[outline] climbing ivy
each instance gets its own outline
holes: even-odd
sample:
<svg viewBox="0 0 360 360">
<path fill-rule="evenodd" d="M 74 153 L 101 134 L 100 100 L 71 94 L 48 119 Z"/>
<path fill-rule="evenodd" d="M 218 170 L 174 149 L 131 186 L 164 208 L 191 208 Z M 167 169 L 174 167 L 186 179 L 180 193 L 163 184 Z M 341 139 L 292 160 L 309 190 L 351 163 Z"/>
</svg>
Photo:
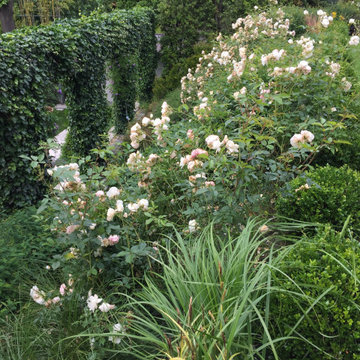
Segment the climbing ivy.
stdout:
<svg viewBox="0 0 360 360">
<path fill-rule="evenodd" d="M 83 155 L 99 144 L 101 134 L 106 130 L 109 111 L 105 93 L 105 65 L 108 60 L 114 65 L 119 64 L 119 70 L 113 86 L 121 88 L 120 94 L 132 94 L 131 98 L 118 96 L 116 100 L 116 129 L 122 129 L 125 122 L 131 119 L 136 97 L 145 97 L 151 86 L 155 72 L 155 41 L 152 9 L 138 8 L 128 11 L 120 10 L 102 14 L 95 13 L 90 16 L 75 20 L 58 21 L 48 26 L 25 28 L 0 36 L 0 91 L 2 95 L 0 99 L 0 145 L 3 150 L 0 155 L 0 206 L 9 208 L 23 206 L 39 198 L 44 191 L 37 181 L 28 161 L 19 155 L 38 155 L 39 142 L 48 137 L 51 126 L 45 101 L 49 85 L 54 82 L 62 83 L 66 93 L 70 120 L 69 147 L 74 154 Z M 136 71 L 128 77 L 129 58 Z M 123 108 L 128 109 L 128 118 L 124 113 Z M 142 57 L 146 55 L 146 62 Z"/>
</svg>

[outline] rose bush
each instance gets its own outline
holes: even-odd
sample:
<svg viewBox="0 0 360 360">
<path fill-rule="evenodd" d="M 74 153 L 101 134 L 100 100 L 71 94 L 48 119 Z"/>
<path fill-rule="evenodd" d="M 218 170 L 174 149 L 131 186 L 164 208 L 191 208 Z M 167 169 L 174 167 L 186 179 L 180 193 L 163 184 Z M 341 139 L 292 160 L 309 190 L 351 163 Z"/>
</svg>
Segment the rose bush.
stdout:
<svg viewBox="0 0 360 360">
<path fill-rule="evenodd" d="M 62 268 L 65 280 L 71 273 L 74 280 L 74 291 L 84 297 L 80 301 L 90 317 L 96 315 L 97 305 L 105 310 L 124 301 L 123 297 L 107 298 L 100 306 L 100 300 L 105 297 L 100 290 L 105 287 L 107 293 L 132 291 L 148 270 L 157 270 L 159 253 L 176 231 L 186 237 L 188 233 L 194 235 L 212 220 L 216 233 L 230 232 L 235 236 L 239 234 L 248 217 L 257 214 L 268 214 L 272 211 L 276 190 L 308 168 L 324 148 L 335 152 L 337 146 L 344 139 L 349 119 L 354 117 L 353 93 L 357 86 L 346 54 L 352 46 L 346 36 L 339 36 L 330 43 L 326 42 L 329 31 L 344 31 L 344 24 L 338 23 L 323 11 L 316 16 L 316 24 L 298 39 L 290 28 L 290 22 L 280 8 L 237 20 L 233 27 L 236 33 L 227 39 L 219 35 L 212 51 L 202 56 L 194 73 L 190 71 L 182 80 L 182 105 L 177 109 L 172 109 L 164 102 L 160 117 L 147 116 L 130 128 L 130 142 L 124 142 L 118 151 L 108 149 L 96 149 L 92 152 L 101 160 L 102 166 L 90 161 L 90 156 L 75 163 L 57 167 L 48 171 L 54 180 L 54 195 L 45 198 L 40 210 L 50 207 L 54 214 L 52 229 L 64 251 L 54 256 L 52 268 Z M 182 120 L 174 123 L 172 111 Z M 86 295 L 91 288 L 98 296 Z"/>
<path fill-rule="evenodd" d="M 323 41 L 333 26 L 337 26 L 324 11 L 319 11 L 316 27 L 298 39 L 289 29 L 290 23 L 281 8 L 269 13 L 262 13 L 237 20 L 233 27 L 236 33 L 226 40 L 220 34 L 211 53 L 202 56 L 194 73 L 189 72 L 182 80 L 182 106 L 176 111 L 183 121 L 172 124 L 170 107 L 164 102 L 160 118 L 146 117 L 131 127 L 130 133 L 131 144 L 123 143 L 119 154 L 111 156 L 111 151 L 96 150 L 107 166 L 100 167 L 85 160 L 49 171 L 59 183 L 54 186 L 55 196 L 45 200 L 57 213 L 53 227 L 64 247 L 64 253 L 55 257 L 54 268 L 63 265 L 69 268 L 67 273 L 76 273 L 88 279 L 105 278 L 125 286 L 132 278 L 141 277 L 144 271 L 153 267 L 148 255 L 154 255 L 157 242 L 161 242 L 176 229 L 186 234 L 202 228 L 211 218 L 217 224 L 225 224 L 238 233 L 247 216 L 272 209 L 272 198 L 275 190 L 286 182 L 304 171 L 322 149 L 334 149 L 346 130 L 346 119 L 352 116 L 352 77 L 345 58 L 347 49 L 352 46 L 341 36 L 332 48 L 332 58 L 328 54 L 329 45 Z M 329 21 L 328 25 L 321 24 L 325 18 Z M 196 227 L 188 224 L 196 220 Z M 75 255 L 69 248 L 76 248 Z"/>
</svg>

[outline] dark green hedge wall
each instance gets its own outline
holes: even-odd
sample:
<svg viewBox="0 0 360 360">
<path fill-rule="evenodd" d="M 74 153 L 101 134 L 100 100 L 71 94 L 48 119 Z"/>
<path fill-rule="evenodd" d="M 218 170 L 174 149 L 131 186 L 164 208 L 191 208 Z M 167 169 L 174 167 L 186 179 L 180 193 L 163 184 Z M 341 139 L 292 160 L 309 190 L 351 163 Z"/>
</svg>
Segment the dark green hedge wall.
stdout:
<svg viewBox="0 0 360 360">
<path fill-rule="evenodd" d="M 10 208 L 23 206 L 33 202 L 41 196 L 43 189 L 26 160 L 19 157 L 21 155 L 34 155 L 38 153 L 39 141 L 47 139 L 50 128 L 50 121 L 45 109 L 46 90 L 51 82 L 58 81 L 64 84 L 68 102 L 70 122 L 69 147 L 74 154 L 83 155 L 99 143 L 101 134 L 105 131 L 109 116 L 105 93 L 105 62 L 118 63 L 123 69 L 128 55 L 135 65 L 137 77 L 129 85 L 127 70 L 118 74 L 114 87 L 122 89 L 123 93 L 132 92 L 131 105 L 128 98 L 119 97 L 117 101 L 116 128 L 121 129 L 130 118 L 126 118 L 121 110 L 124 106 L 133 109 L 138 89 L 140 97 L 146 97 L 154 78 L 156 62 L 156 55 L 154 29 L 154 15 L 151 9 L 137 8 L 129 11 L 114 11 L 110 13 L 96 14 L 76 20 L 60 21 L 48 26 L 26 28 L 0 36 L 0 141 L 1 145 L 0 162 L 0 207 Z"/>
</svg>

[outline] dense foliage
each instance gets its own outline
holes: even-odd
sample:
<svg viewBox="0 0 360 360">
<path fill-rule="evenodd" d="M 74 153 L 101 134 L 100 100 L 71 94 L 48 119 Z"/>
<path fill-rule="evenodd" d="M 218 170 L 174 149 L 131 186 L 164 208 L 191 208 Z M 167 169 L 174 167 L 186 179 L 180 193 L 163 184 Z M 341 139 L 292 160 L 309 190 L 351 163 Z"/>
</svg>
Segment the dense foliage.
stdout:
<svg viewBox="0 0 360 360">
<path fill-rule="evenodd" d="M 299 220 L 333 224 L 336 228 L 341 228 L 348 216 L 351 216 L 350 224 L 356 229 L 360 229 L 359 215 L 360 217 L 360 206 L 358 201 L 360 194 L 360 173 L 345 166 L 341 168 L 336 168 L 328 166 L 323 168 L 318 168 L 312 171 L 306 172 L 289 183 L 279 194 L 276 206 L 277 210 L 280 215 Z"/>
<path fill-rule="evenodd" d="M 237 238 L 230 239 L 225 235 L 218 237 L 214 234 L 214 229 L 210 226 L 188 242 L 178 234 L 166 249 L 160 249 L 164 255 L 157 259 L 164 271 L 158 278 L 149 276 L 141 291 L 130 300 L 130 308 L 133 313 L 130 320 L 122 322 L 128 338 L 123 340 L 119 346 L 119 353 L 132 355 L 138 359 L 158 359 L 165 355 L 171 358 L 212 360 L 210 359 L 253 358 L 261 357 L 266 354 L 277 353 L 272 343 L 279 340 L 268 336 L 266 319 L 268 315 L 265 304 L 272 290 L 270 286 L 271 272 L 270 267 L 275 268 L 281 259 L 281 255 L 275 257 L 275 250 L 271 249 L 271 256 L 263 261 L 266 256 L 265 245 L 271 238 L 263 236 L 259 230 L 261 223 L 251 220 Z M 125 312 L 123 319 L 128 318 Z M 128 311 L 129 305 L 124 308 Z"/>
<path fill-rule="evenodd" d="M 329 30 L 323 28 L 305 38 L 295 39 L 283 12 L 279 9 L 273 13 L 278 22 L 270 21 L 264 13 L 238 20 L 235 33 L 229 40 L 219 36 L 218 43 L 210 53 L 203 55 L 195 71 L 189 72 L 182 82 L 182 105 L 175 115 L 165 102 L 159 118 L 147 117 L 130 128 L 130 144 L 124 142 L 118 155 L 112 155 L 111 149 L 94 151 L 108 166 L 100 168 L 87 160 L 56 168 L 49 172 L 56 181 L 54 189 L 56 196 L 45 200 L 44 207 L 50 206 L 57 214 L 53 227 L 57 229 L 59 239 L 64 245 L 64 252 L 56 257 L 56 267 L 65 267 L 69 273 L 79 272 L 80 279 L 95 281 L 96 276 L 126 288 L 128 279 L 135 275 L 139 279 L 153 264 L 147 259 L 153 252 L 153 243 L 164 244 L 164 235 L 172 236 L 175 229 L 183 234 L 195 232 L 212 220 L 224 232 L 226 226 L 237 234 L 240 224 L 246 224 L 248 216 L 271 210 L 276 189 L 282 187 L 291 179 L 303 172 L 322 148 L 334 149 L 346 129 L 346 119 L 352 116 L 352 94 L 350 81 L 343 78 L 348 74 L 348 64 L 343 59 L 350 47 L 346 41 L 346 37 L 338 36 L 331 45 L 334 59 L 341 63 L 336 63 L 326 54 L 330 45 L 323 40 Z M 68 261 L 69 248 L 77 249 L 76 261 Z M 333 25 L 344 30 L 343 23 Z M 175 117 L 183 121 L 171 123 Z M 257 22 L 261 29 L 254 29 Z M 82 171 L 86 164 L 88 171 Z M 336 108 L 342 109 L 341 115 Z"/>
<path fill-rule="evenodd" d="M 28 287 L 31 282 L 37 280 L 39 273 L 41 277 L 49 258 L 57 246 L 48 229 L 41 223 L 35 220 L 36 208 L 32 207 L 19 211 L 0 222 L 1 231 L 0 236 L 0 258 L 2 259 L 0 265 L 0 298 L 2 299 L 0 307 L 0 313 L 16 310 L 17 304 L 26 302 L 28 297 Z"/>
<path fill-rule="evenodd" d="M 126 83 L 127 74 L 123 72 L 119 79 L 123 93 L 132 92 L 131 105 L 127 98 L 123 98 L 127 108 L 133 108 L 136 95 L 134 88 L 146 93 L 151 89 L 155 68 L 155 44 L 153 14 L 151 10 L 140 8 L 132 11 L 116 11 L 106 14 L 96 14 L 76 20 L 58 22 L 46 27 L 26 28 L 1 37 L 0 86 L 3 95 L 0 102 L 0 116 L 3 146 L 0 163 L 2 204 L 8 207 L 21 206 L 36 199 L 41 192 L 40 186 L 36 181 L 27 161 L 18 157 L 22 155 L 36 155 L 40 140 L 46 140 L 50 128 L 49 117 L 45 110 L 45 102 L 46 92 L 51 82 L 58 81 L 63 83 L 67 97 L 70 123 L 69 146 L 74 154 L 85 154 L 99 143 L 101 134 L 107 130 L 108 118 L 109 113 L 104 90 L 105 82 L 105 59 L 116 65 L 124 59 L 124 54 L 131 55 L 136 67 L 136 76 L 131 83 Z M 118 101 L 117 128 L 121 128 L 129 119 L 125 116 L 120 98 Z M 133 84 L 141 77 L 139 86 Z M 147 53 L 147 62 L 142 58 Z"/>
<path fill-rule="evenodd" d="M 359 359 L 360 347 L 360 310 L 358 302 L 359 294 L 359 273 L 360 249 L 358 241 L 343 233 L 337 233 L 328 226 L 323 229 L 313 238 L 305 237 L 292 247 L 289 253 L 283 260 L 274 282 L 281 290 L 272 300 L 271 315 L 272 319 L 276 324 L 273 333 L 298 338 L 281 344 L 278 350 L 282 355 L 281 359 L 291 359 L 295 360 L 306 359 L 312 360 L 337 358 L 346 360 Z M 299 287 L 303 293 L 299 295 Z M 321 351 L 325 350 L 326 354 Z"/>
<path fill-rule="evenodd" d="M 212 34 L 220 32 L 230 33 L 232 21 L 252 10 L 254 5 L 260 5 L 260 2 L 246 1 L 243 2 L 230 0 L 212 1 L 191 0 L 189 1 L 165 0 L 159 0 L 158 7 L 160 27 L 166 36 L 162 39 L 163 50 L 162 54 L 165 63 L 170 67 L 185 57 L 192 55 L 192 48 L 194 44 Z"/>
<path fill-rule="evenodd" d="M 192 358 L 217 358 L 227 360 L 241 358 L 283 359 L 282 349 L 294 354 L 301 338 L 304 355 L 315 348 L 319 359 L 324 353 L 356 352 L 356 325 L 359 309 L 349 294 L 357 294 L 357 243 L 345 240 L 346 226 L 340 235 L 327 230 L 314 239 L 309 234 L 306 242 L 319 244 L 319 255 L 314 246 L 300 259 L 310 259 L 311 280 L 302 266 L 297 274 L 292 262 L 283 262 L 288 251 L 292 260 L 302 249 L 288 245 L 293 239 L 303 246 L 302 233 L 315 234 L 314 225 L 295 222 L 282 224 L 248 219 L 255 215 L 268 218 L 274 216 L 277 192 L 294 178 L 304 176 L 326 151 L 342 157 L 339 148 L 348 141 L 357 124 L 359 74 L 354 59 L 359 51 L 360 37 L 348 35 L 348 20 L 319 11 L 293 10 L 294 28 L 283 10 L 276 8 L 239 18 L 233 25 L 234 34 L 230 36 L 219 35 L 209 53 L 203 52 L 195 68 L 184 75 L 181 84 L 181 107 L 172 110 L 165 102 L 156 116 L 148 115 L 131 126 L 130 135 L 122 144 L 92 150 L 90 155 L 69 164 L 48 169 L 47 174 L 52 177 L 50 193 L 42 203 L 37 213 L 50 221 L 53 240 L 58 245 L 43 276 L 52 281 L 38 281 L 29 287 L 32 300 L 10 324 L 0 328 L 0 347 L 23 354 L 22 358 L 74 358 L 107 359 L 112 355 L 121 358 L 164 358 L 188 360 Z M 141 83 L 132 81 L 138 68 L 130 54 L 126 54 L 127 63 L 106 63 L 107 71 L 119 76 L 121 65 L 129 71 L 128 86 L 142 88 Z M 335 290 L 335 298 L 329 298 L 334 316 L 320 321 L 325 327 L 317 328 L 312 323 L 323 310 L 322 299 Z M 322 340 L 326 335 L 343 337 L 346 329 L 354 329 L 353 344 Z M 36 333 L 27 326 L 20 326 L 23 318 L 36 324 Z M 318 282 L 327 288 L 318 293 L 311 293 Z M 343 330 L 332 332 L 346 318 Z M 327 238 L 335 249 L 326 248 Z M 122 93 L 122 83 L 113 87 Z M 354 323 L 348 321 L 347 306 Z M 295 28 L 304 32 L 296 38 Z M 291 310 L 283 310 L 287 303 L 291 303 Z M 354 205 L 349 215 L 357 215 Z"/>
</svg>

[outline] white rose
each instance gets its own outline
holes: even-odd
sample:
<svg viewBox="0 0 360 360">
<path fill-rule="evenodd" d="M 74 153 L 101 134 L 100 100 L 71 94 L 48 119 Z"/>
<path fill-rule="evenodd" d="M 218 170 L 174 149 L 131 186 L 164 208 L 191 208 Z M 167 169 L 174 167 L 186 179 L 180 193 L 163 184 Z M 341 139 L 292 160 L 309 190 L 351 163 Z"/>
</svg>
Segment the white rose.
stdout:
<svg viewBox="0 0 360 360">
<path fill-rule="evenodd" d="M 321 23 L 326 29 L 328 27 L 330 23 L 328 18 L 324 18 L 321 22 Z"/>
<path fill-rule="evenodd" d="M 112 221 L 116 213 L 116 210 L 112 209 L 114 208 L 109 208 L 107 212 L 107 221 Z"/>
<path fill-rule="evenodd" d="M 99 295 L 94 294 L 96 295 L 92 296 L 89 296 L 87 300 L 87 305 L 90 310 L 90 311 L 94 312 L 97 308 L 99 303 L 103 300 L 97 296 Z"/>
<path fill-rule="evenodd" d="M 359 36 L 352 36 L 349 41 L 349 45 L 356 46 L 358 45 L 360 40 Z"/>
<path fill-rule="evenodd" d="M 122 325 L 118 323 L 113 326 L 113 332 L 115 333 L 119 333 L 124 334 L 125 332 Z M 115 344 L 119 344 L 121 341 L 121 337 L 115 336 L 117 337 L 110 336 L 109 339 L 109 341 L 111 341 Z"/>
<path fill-rule="evenodd" d="M 226 148 L 228 153 L 230 154 L 234 153 L 238 153 L 239 151 L 239 145 L 235 144 L 232 140 L 228 140 L 226 143 Z"/>
<path fill-rule="evenodd" d="M 35 302 L 41 305 L 44 305 L 45 303 L 45 299 L 44 301 L 45 294 L 44 292 L 39 290 L 37 286 L 33 286 L 30 291 L 30 295 Z"/>
<path fill-rule="evenodd" d="M 140 130 L 141 130 L 141 125 L 138 123 L 137 123 L 131 127 L 130 131 L 132 132 L 136 132 Z"/>
<path fill-rule="evenodd" d="M 147 117 L 144 117 L 142 120 L 142 125 L 146 127 L 151 123 L 151 119 Z"/>
<path fill-rule="evenodd" d="M 314 138 L 314 134 L 309 131 L 305 130 L 302 130 L 301 133 L 300 133 L 307 142 L 312 142 Z"/>
<path fill-rule="evenodd" d="M 117 200 L 116 205 L 116 211 L 118 212 L 122 212 L 124 211 L 124 207 L 123 202 L 122 200 Z"/>
<path fill-rule="evenodd" d="M 135 212 L 139 209 L 139 205 L 136 203 L 130 203 L 127 205 L 129 210 L 134 213 Z"/>
<path fill-rule="evenodd" d="M 215 135 L 209 135 L 205 140 L 207 144 L 207 146 L 211 149 L 216 150 L 216 152 L 220 151 L 221 146 L 221 142 L 220 141 L 219 136 Z"/>
<path fill-rule="evenodd" d="M 196 231 L 197 227 L 197 223 L 195 219 L 191 220 L 189 222 L 189 232 L 192 233 Z"/>
<path fill-rule="evenodd" d="M 109 199 L 110 199 L 119 195 L 120 195 L 120 191 L 119 189 L 115 187 L 111 187 L 106 194 Z"/>
<path fill-rule="evenodd" d="M 107 303 L 103 302 L 99 307 L 99 310 L 102 312 L 107 312 L 115 308 L 115 305 L 114 305 Z"/>
<path fill-rule="evenodd" d="M 149 205 L 149 201 L 146 199 L 142 199 L 138 201 L 138 205 L 145 210 L 147 210 Z"/>
<path fill-rule="evenodd" d="M 291 147 L 292 146 L 298 148 L 300 148 L 301 145 L 300 144 L 304 142 L 304 138 L 303 135 L 299 134 L 295 134 L 290 140 Z"/>
<path fill-rule="evenodd" d="M 78 171 L 79 169 L 79 165 L 76 163 L 71 163 L 67 165 L 70 170 L 73 170 Z"/>
</svg>

